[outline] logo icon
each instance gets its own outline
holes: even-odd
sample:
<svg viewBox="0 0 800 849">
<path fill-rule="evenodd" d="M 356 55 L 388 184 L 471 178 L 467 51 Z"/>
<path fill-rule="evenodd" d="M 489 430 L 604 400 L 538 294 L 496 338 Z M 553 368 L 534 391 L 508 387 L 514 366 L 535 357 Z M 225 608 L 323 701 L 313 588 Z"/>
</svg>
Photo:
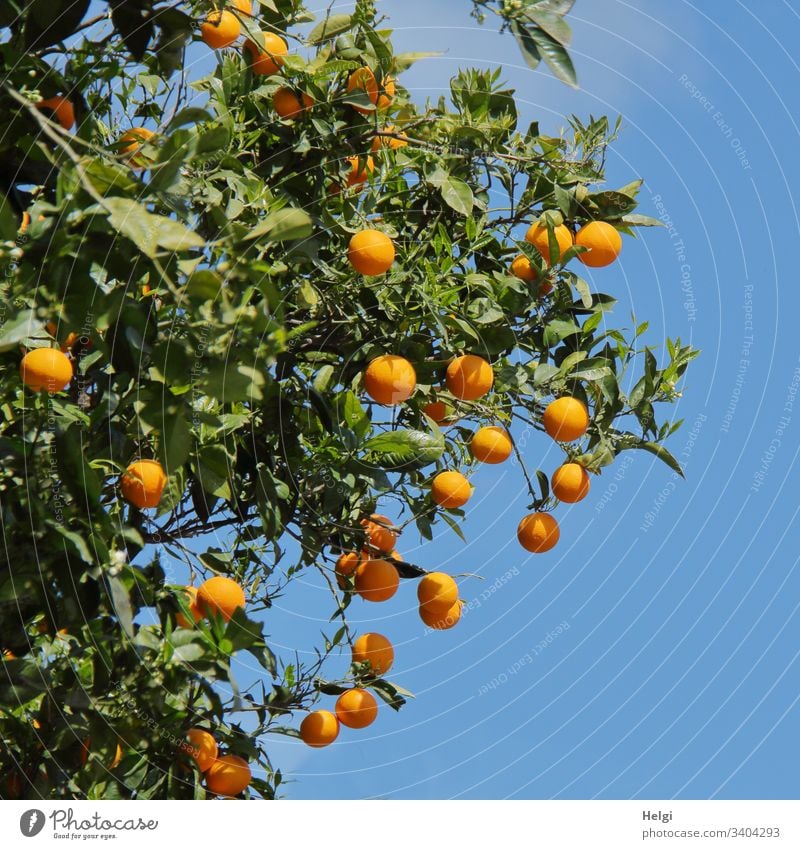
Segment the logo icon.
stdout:
<svg viewBox="0 0 800 849">
<path fill-rule="evenodd" d="M 29 837 L 33 837 L 39 834 L 45 825 L 45 815 L 41 810 L 35 809 L 30 809 L 22 814 L 20 821 L 20 829 L 23 835 Z"/>
</svg>

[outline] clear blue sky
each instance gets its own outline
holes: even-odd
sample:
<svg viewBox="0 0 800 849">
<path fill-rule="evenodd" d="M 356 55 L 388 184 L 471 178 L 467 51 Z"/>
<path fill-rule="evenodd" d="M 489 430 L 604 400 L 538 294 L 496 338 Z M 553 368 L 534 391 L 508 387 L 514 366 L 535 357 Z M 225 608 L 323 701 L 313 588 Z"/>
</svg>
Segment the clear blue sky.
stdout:
<svg viewBox="0 0 800 849">
<path fill-rule="evenodd" d="M 269 742 L 271 756 L 293 783 L 284 789 L 291 798 L 629 798 L 797 798 L 800 790 L 797 762 L 800 629 L 798 547 L 800 397 L 792 397 L 800 382 L 800 335 L 790 330 L 800 304 L 795 276 L 799 218 L 792 191 L 799 184 L 800 70 L 793 57 L 800 34 L 800 18 L 787 2 L 729 2 L 715 18 L 684 0 L 578 0 L 572 18 L 580 92 L 524 67 L 512 38 L 473 24 L 466 0 L 391 0 L 380 4 L 392 18 L 397 50 L 442 50 L 446 56 L 421 62 L 401 78 L 417 100 L 440 95 L 457 68 L 469 65 L 502 66 L 504 79 L 519 92 L 523 125 L 534 118 L 555 133 L 568 113 L 623 115 L 625 128 L 608 161 L 611 188 L 643 176 L 642 213 L 670 218 L 673 229 L 647 230 L 639 241 L 626 239 L 620 262 L 591 276 L 594 285 L 619 297 L 616 323 L 629 326 L 630 311 L 652 323 L 646 341 L 657 347 L 669 333 L 704 349 L 691 369 L 675 416 L 687 421 L 669 445 L 686 465 L 687 481 L 675 481 L 671 472 L 648 454 L 624 455 L 597 480 L 585 502 L 559 511 L 563 541 L 551 554 L 524 556 L 513 535 L 526 503 L 518 467 L 479 469 L 466 525 L 467 546 L 444 528 L 426 545 L 410 532 L 397 547 L 410 559 L 430 569 L 479 573 L 485 580 L 463 580 L 462 597 L 474 604 L 457 629 L 427 636 L 416 612 L 414 585 L 406 582 L 386 605 L 352 604 L 355 627 L 383 632 L 394 641 L 398 658 L 391 677 L 418 696 L 399 715 L 385 708 L 372 728 L 359 732 L 344 729 L 336 744 L 318 752 L 281 737 Z M 331 611 L 329 596 L 317 574 L 309 571 L 267 615 L 274 647 L 311 651 Z M 525 450 L 529 463 L 549 469 L 559 458 L 545 438 L 531 441 Z"/>
</svg>

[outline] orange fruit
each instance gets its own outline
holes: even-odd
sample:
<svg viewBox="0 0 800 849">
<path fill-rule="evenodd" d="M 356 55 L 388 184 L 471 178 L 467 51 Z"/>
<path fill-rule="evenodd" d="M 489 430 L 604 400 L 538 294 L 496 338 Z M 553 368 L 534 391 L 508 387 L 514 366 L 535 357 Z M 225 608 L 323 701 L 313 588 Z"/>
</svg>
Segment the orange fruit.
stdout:
<svg viewBox="0 0 800 849">
<path fill-rule="evenodd" d="M 231 5 L 235 8 L 241 13 L 245 15 L 252 16 L 252 5 L 251 0 L 233 0 Z"/>
<path fill-rule="evenodd" d="M 230 620 L 237 608 L 245 608 L 246 601 L 244 591 L 236 581 L 224 576 L 215 576 L 205 581 L 198 589 L 197 600 L 197 605 L 204 615 L 208 616 L 212 611 L 222 616 L 225 621 Z"/>
<path fill-rule="evenodd" d="M 189 628 L 201 619 L 203 614 L 198 605 L 197 598 L 198 591 L 196 587 L 192 586 L 186 586 L 181 590 L 188 598 L 188 605 L 193 621 L 190 622 L 182 612 L 176 613 L 176 622 L 179 627 Z"/>
<path fill-rule="evenodd" d="M 463 506 L 470 499 L 473 489 L 466 477 L 457 471 L 445 471 L 437 474 L 434 478 L 431 485 L 431 495 L 434 502 L 438 505 L 445 508 L 457 508 Z"/>
<path fill-rule="evenodd" d="M 336 716 L 339 722 L 348 727 L 356 729 L 364 728 L 373 723 L 377 716 L 378 706 L 375 697 L 369 692 L 361 688 L 353 688 L 341 694 L 337 700 L 335 707 Z"/>
<path fill-rule="evenodd" d="M 347 253 L 348 260 L 354 269 L 365 276 L 374 276 L 382 274 L 389 270 L 395 258 L 395 249 L 392 240 L 383 232 L 373 229 L 367 229 L 354 234 L 350 240 Z"/>
<path fill-rule="evenodd" d="M 373 602 L 380 602 L 388 600 L 396 593 L 399 586 L 399 574 L 393 564 L 381 559 L 364 559 L 355 570 L 355 591 L 365 600 Z"/>
<path fill-rule="evenodd" d="M 356 186 L 360 187 L 367 181 L 374 171 L 374 159 L 369 155 L 365 158 L 357 156 L 352 156 L 347 159 L 351 169 L 347 177 L 347 185 L 352 188 Z"/>
<path fill-rule="evenodd" d="M 75 118 L 74 107 L 72 103 L 68 98 L 61 96 L 55 96 L 38 101 L 35 105 L 39 110 L 52 112 L 52 119 L 56 121 L 64 130 L 70 130 L 75 124 Z"/>
<path fill-rule="evenodd" d="M 276 73 L 285 61 L 285 57 L 288 53 L 288 46 L 285 40 L 276 34 L 269 32 L 264 32 L 261 45 L 249 38 L 245 41 L 244 48 L 250 55 L 251 69 L 255 75 L 270 75 Z"/>
<path fill-rule="evenodd" d="M 394 524 L 387 517 L 377 514 L 373 514 L 369 520 L 365 519 L 361 521 L 361 525 L 365 528 L 369 543 L 383 553 L 392 553 L 397 540 L 398 535 L 396 532 L 385 526 Z"/>
<path fill-rule="evenodd" d="M 578 439 L 584 435 L 588 427 L 589 421 L 588 410 L 581 400 L 567 396 L 552 401 L 546 408 L 543 417 L 543 423 L 546 431 L 553 439 L 563 442 L 570 442 Z"/>
<path fill-rule="evenodd" d="M 151 141 L 154 137 L 155 133 L 148 129 L 143 127 L 134 127 L 127 131 L 120 137 L 119 142 L 118 153 L 122 156 L 128 159 L 128 163 L 132 168 L 137 169 L 145 168 L 149 163 L 149 159 L 141 155 L 136 155 L 144 143 Z"/>
<path fill-rule="evenodd" d="M 223 11 L 214 11 L 207 15 L 200 27 L 201 38 L 211 49 L 221 49 L 226 48 L 233 44 L 240 35 L 241 27 L 239 20 L 233 13 L 223 9 Z"/>
<path fill-rule="evenodd" d="M 577 463 L 565 463 L 554 472 L 551 479 L 551 488 L 553 493 L 561 502 L 574 503 L 581 501 L 588 494 L 590 487 L 590 479 L 586 470 Z"/>
<path fill-rule="evenodd" d="M 216 759 L 218 754 L 218 745 L 212 734 L 208 730 L 195 727 L 188 731 L 186 736 L 187 744 L 184 748 L 189 756 L 195 763 L 200 771 L 204 772 L 208 771 Z"/>
<path fill-rule="evenodd" d="M 388 75 L 384 77 L 383 86 L 383 91 L 379 91 L 380 87 L 372 70 L 365 66 L 352 72 L 348 78 L 347 91 L 362 90 L 366 93 L 369 100 L 378 109 L 383 109 L 389 106 L 395 94 L 395 84 L 393 78 Z M 360 106 L 352 106 L 355 110 L 363 114 L 369 114 L 375 110 Z"/>
<path fill-rule="evenodd" d="M 423 412 L 438 424 L 442 423 L 452 414 L 453 410 L 443 401 L 434 401 L 427 404 L 423 407 Z"/>
<path fill-rule="evenodd" d="M 9 649 L 4 649 L 2 653 L 3 659 L 9 661 L 17 659 L 17 657 L 14 652 Z"/>
<path fill-rule="evenodd" d="M 486 426 L 476 431 L 471 440 L 469 446 L 471 454 L 476 460 L 490 464 L 496 464 L 501 463 L 508 459 L 513 449 L 513 444 L 510 435 L 504 428 L 497 426 Z"/>
<path fill-rule="evenodd" d="M 339 731 L 339 721 L 334 714 L 326 710 L 317 710 L 307 715 L 303 720 L 300 727 L 300 737 L 309 747 L 320 748 L 330 745 L 337 738 Z"/>
<path fill-rule="evenodd" d="M 123 498 L 130 503 L 141 509 L 157 507 L 168 479 L 160 463 L 154 460 L 137 460 L 129 465 L 120 480 L 120 488 Z"/>
<path fill-rule="evenodd" d="M 439 630 L 446 630 L 452 628 L 459 621 L 462 611 L 462 602 L 458 599 L 450 608 L 444 609 L 437 607 L 432 608 L 425 605 L 420 605 L 419 610 L 420 617 L 427 626 Z"/>
<path fill-rule="evenodd" d="M 404 358 L 396 355 L 386 354 L 373 359 L 368 365 L 364 373 L 364 386 L 367 393 L 373 400 L 380 404 L 392 406 L 401 403 L 410 397 L 416 386 L 416 373 L 411 363 Z"/>
<path fill-rule="evenodd" d="M 604 267 L 614 262 L 622 249 L 622 241 L 620 233 L 611 225 L 605 222 L 593 221 L 583 226 L 576 235 L 575 244 L 588 248 L 587 251 L 578 255 L 580 261 L 590 267 Z"/>
<path fill-rule="evenodd" d="M 383 148 L 388 148 L 394 150 L 407 146 L 408 142 L 405 136 L 398 138 L 390 136 L 382 136 L 376 135 L 371 145 L 371 149 L 373 153 L 380 151 Z M 388 125 L 383 128 L 384 132 L 401 134 L 397 133 L 395 125 Z"/>
<path fill-rule="evenodd" d="M 494 375 L 492 367 L 485 359 L 476 355 L 466 354 L 453 359 L 449 364 L 446 371 L 446 381 L 447 387 L 452 394 L 461 400 L 476 400 L 488 393 L 494 383 Z"/>
<path fill-rule="evenodd" d="M 537 269 L 531 263 L 528 257 L 523 254 L 519 254 L 512 262 L 510 268 L 511 273 L 518 278 L 528 282 L 532 282 L 538 279 L 539 274 Z"/>
<path fill-rule="evenodd" d="M 352 661 L 356 664 L 368 662 L 373 676 L 385 675 L 391 668 L 394 661 L 394 650 L 391 642 L 383 635 L 376 633 L 365 633 L 356 639 L 352 647 Z"/>
<path fill-rule="evenodd" d="M 26 211 L 23 211 L 20 225 L 18 229 L 18 232 L 23 235 L 25 234 L 30 224 L 31 220 L 30 213 Z"/>
<path fill-rule="evenodd" d="M 346 578 L 353 575 L 362 558 L 357 552 L 343 552 L 337 560 L 335 566 L 335 571 L 340 588 L 344 589 L 346 585 Z"/>
<path fill-rule="evenodd" d="M 237 796 L 249 785 L 251 778 L 251 771 L 247 761 L 240 757 L 232 754 L 228 754 L 217 758 L 209 768 L 205 775 L 206 785 L 209 791 L 217 795 L 230 796 Z"/>
<path fill-rule="evenodd" d="M 536 512 L 528 515 L 520 521 L 517 531 L 517 536 L 520 543 L 527 551 L 535 553 L 543 553 L 553 548 L 559 540 L 560 532 L 556 519 L 549 513 Z"/>
<path fill-rule="evenodd" d="M 549 245 L 549 232 L 547 227 L 542 221 L 531 225 L 525 236 L 525 240 L 534 246 L 542 256 L 548 265 L 552 264 L 551 261 Z M 558 225 L 553 228 L 554 235 L 559 248 L 560 255 L 562 255 L 573 245 L 573 238 L 569 229 L 563 225 Z"/>
<path fill-rule="evenodd" d="M 54 394 L 61 391 L 71 381 L 73 374 L 72 364 L 68 357 L 62 351 L 51 348 L 36 348 L 28 352 L 20 362 L 20 372 L 23 383 L 34 391 L 45 391 L 49 394 Z"/>
<path fill-rule="evenodd" d="M 432 612 L 436 610 L 441 613 L 449 610 L 459 600 L 457 583 L 450 575 L 440 572 L 426 574 L 420 581 L 417 588 L 417 596 L 421 606 Z"/>
<path fill-rule="evenodd" d="M 293 120 L 302 118 L 305 114 L 307 110 L 314 106 L 314 100 L 304 92 L 297 93 L 288 87 L 282 87 L 275 91 L 272 97 L 273 107 L 280 117 L 285 120 Z"/>
</svg>

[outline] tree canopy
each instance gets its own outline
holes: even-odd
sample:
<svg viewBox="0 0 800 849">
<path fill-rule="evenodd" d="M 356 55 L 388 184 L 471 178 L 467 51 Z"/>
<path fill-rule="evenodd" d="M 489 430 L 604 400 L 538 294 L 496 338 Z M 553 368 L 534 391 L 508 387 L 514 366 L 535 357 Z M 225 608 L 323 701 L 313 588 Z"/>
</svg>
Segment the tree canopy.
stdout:
<svg viewBox="0 0 800 849">
<path fill-rule="evenodd" d="M 97 19 L 88 18 L 89 0 L 2 2 L 3 44 L 0 228 L 3 304 L 0 308 L 0 510 L 0 646 L 5 652 L 0 679 L 0 795 L 108 798 L 201 798 L 220 791 L 185 740 L 190 728 L 208 729 L 219 748 L 251 765 L 247 794 L 273 799 L 281 782 L 280 765 L 270 762 L 270 734 L 297 735 L 300 718 L 346 691 L 364 689 L 398 709 L 406 692 L 358 655 L 344 680 L 326 678 L 326 660 L 354 643 L 346 609 L 371 600 L 358 570 L 380 560 L 403 580 L 420 580 L 437 566 L 407 562 L 380 535 L 457 533 L 468 506 L 449 483 L 440 496 L 432 482 L 443 472 L 469 473 L 476 464 L 475 428 L 500 427 L 534 516 L 557 516 L 550 469 L 539 469 L 518 438 L 533 429 L 554 434 L 567 462 L 594 478 L 624 450 L 647 450 L 681 472 L 664 442 L 678 426 L 664 414 L 695 351 L 675 338 L 660 353 L 642 342 L 646 321 L 626 331 L 608 326 L 615 296 L 592 289 L 579 269 L 616 260 L 615 238 L 659 223 L 636 212 L 640 179 L 614 189 L 605 186 L 605 156 L 621 125 L 604 117 L 572 118 L 558 138 L 520 124 L 515 97 L 496 71 L 463 70 L 452 79 L 449 96 L 421 105 L 403 88 L 403 71 L 423 56 L 393 52 L 391 33 L 369 0 L 357 0 L 353 14 L 328 14 L 315 22 L 299 0 L 222 3 L 111 2 Z M 331 630 L 311 664 L 276 654 L 270 644 L 269 607 L 299 574 L 311 574 L 331 590 Z M 573 2 L 475 2 L 475 15 L 498 14 L 532 66 L 541 59 L 564 80 L 575 83 L 565 16 Z M 244 590 L 246 605 L 201 604 L 166 579 L 165 560 L 184 564 L 189 585 L 224 575 Z M 183 58 L 190 41 L 218 45 L 231 18 L 236 22 L 234 43 L 218 50 L 213 72 L 190 80 Z M 563 397 L 588 412 L 588 427 L 573 439 L 544 420 L 550 402 Z M 236 652 L 248 652 L 264 668 L 260 683 L 240 690 L 230 669 Z M 472 375 L 451 365 L 465 355 L 489 376 L 490 390 L 467 392 Z M 142 460 L 156 460 L 166 478 L 143 483 L 125 470 Z M 411 365 L 413 380 L 378 371 L 388 355 Z M 365 248 L 352 239 L 364 232 L 383 235 Z M 65 355 L 26 361 L 22 357 L 39 350 Z"/>
</svg>

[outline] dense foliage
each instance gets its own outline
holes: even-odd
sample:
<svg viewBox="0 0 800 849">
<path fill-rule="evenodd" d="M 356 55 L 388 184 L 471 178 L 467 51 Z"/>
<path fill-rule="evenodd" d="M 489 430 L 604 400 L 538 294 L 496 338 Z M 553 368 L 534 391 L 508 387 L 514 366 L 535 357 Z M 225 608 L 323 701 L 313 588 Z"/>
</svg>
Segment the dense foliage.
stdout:
<svg viewBox="0 0 800 849">
<path fill-rule="evenodd" d="M 640 342 L 646 323 L 626 333 L 606 324 L 615 300 L 578 276 L 580 247 L 561 252 L 554 231 L 563 221 L 573 233 L 589 220 L 605 221 L 624 233 L 657 223 L 635 213 L 639 180 L 612 191 L 603 185 L 606 149 L 618 130 L 604 118 L 570 122 L 558 139 L 519 125 L 515 98 L 494 73 L 465 70 L 453 79 L 449 99 L 415 105 L 402 86 L 402 72 L 418 57 L 397 54 L 371 3 L 359 0 L 353 15 L 333 15 L 301 30 L 311 17 L 298 0 L 263 1 L 253 17 L 239 12 L 243 31 L 283 33 L 291 50 L 273 74 L 255 75 L 248 50 L 224 49 L 208 77 L 187 79 L 183 49 L 212 4 L 110 3 L 111 25 L 87 19 L 88 2 L 4 2 L 2 171 L 0 351 L 0 647 L 7 652 L 0 677 L 0 796 L 203 798 L 203 776 L 179 750 L 190 726 L 210 727 L 221 746 L 252 763 L 252 794 L 273 798 L 281 777 L 268 758 L 270 733 L 292 733 L 315 700 L 358 682 L 399 708 L 403 692 L 356 663 L 345 682 L 325 680 L 324 660 L 353 640 L 345 613 L 354 596 L 350 579 L 338 584 L 332 567 L 341 552 L 365 547 L 363 520 L 378 508 L 428 539 L 457 527 L 466 509 L 439 508 L 428 495 L 436 471 L 472 467 L 467 445 L 476 425 L 504 425 L 514 437 L 542 427 L 542 410 L 553 397 L 569 395 L 585 402 L 592 418 L 586 438 L 563 446 L 565 455 L 597 474 L 623 450 L 647 449 L 678 469 L 663 443 L 677 425 L 658 418 L 694 352 L 677 340 L 667 342 L 664 364 Z M 331 592 L 332 631 L 313 664 L 273 655 L 260 616 L 298 573 L 315 571 Z M 216 616 L 182 629 L 175 620 L 188 604 L 166 577 L 164 562 L 183 562 L 192 579 L 227 574 L 245 588 L 248 604 L 228 621 Z M 560 51 L 569 1 L 496 6 L 534 63 L 540 55 L 572 79 Z M 363 371 L 373 357 L 400 354 L 416 368 L 417 388 L 405 403 L 388 408 L 371 402 L 363 390 Z M 32 392 L 19 378 L 25 350 L 61 345 L 72 361 L 75 376 L 62 392 Z M 158 458 L 169 477 L 159 508 L 140 510 L 120 498 L 119 475 L 137 458 Z M 441 387 L 447 362 L 467 351 L 491 362 L 494 390 L 476 401 L 460 401 Z M 390 235 L 398 255 L 388 274 L 364 278 L 347 261 L 348 240 L 367 226 Z M 516 445 L 519 485 L 529 489 L 532 510 L 555 507 L 544 471 Z M 263 667 L 263 684 L 240 693 L 230 671 L 235 652 L 249 652 Z M 314 100 L 311 108 L 286 120 L 276 115 L 272 95 L 286 85 Z M 376 107 L 365 90 L 346 88 L 352 72 L 369 65 L 388 97 Z M 65 129 L 38 101 L 64 95 L 74 104 L 77 128 Z M 544 212 L 551 266 L 523 234 Z M 142 125 L 156 133 L 133 152 L 123 133 Z M 534 283 L 508 270 L 519 253 L 530 259 Z M 409 581 L 436 564 L 394 562 Z M 439 425 L 423 410 L 433 400 L 445 401 L 448 416 Z"/>
</svg>

